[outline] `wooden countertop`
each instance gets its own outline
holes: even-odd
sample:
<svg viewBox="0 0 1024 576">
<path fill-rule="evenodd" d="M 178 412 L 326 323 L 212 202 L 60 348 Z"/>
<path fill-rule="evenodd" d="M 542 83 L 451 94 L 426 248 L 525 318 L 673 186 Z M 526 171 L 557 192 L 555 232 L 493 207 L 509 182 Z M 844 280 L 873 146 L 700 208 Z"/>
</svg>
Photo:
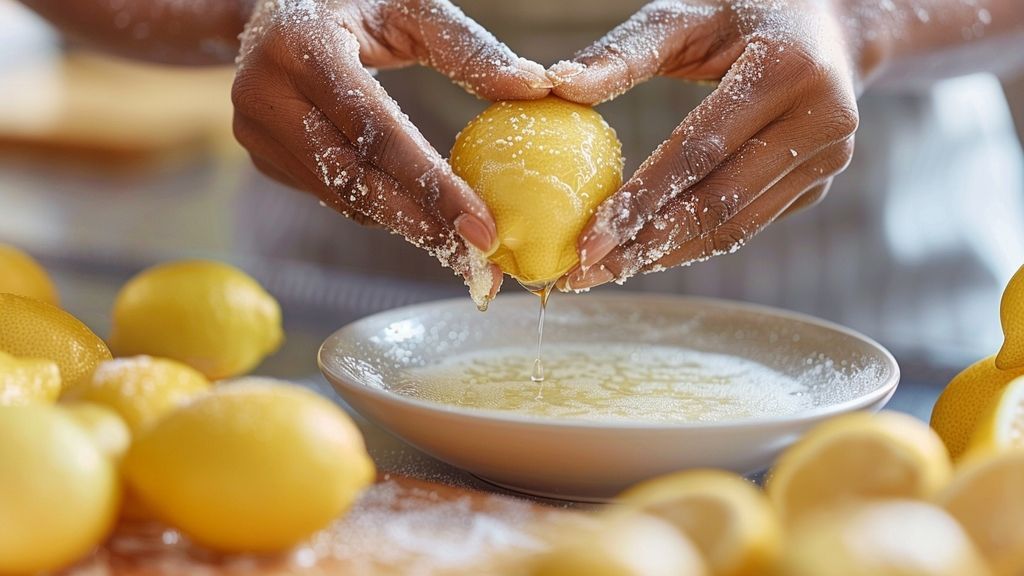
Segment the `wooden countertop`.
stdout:
<svg viewBox="0 0 1024 576">
<path fill-rule="evenodd" d="M 350 512 L 307 542 L 287 553 L 273 556 L 221 556 L 196 547 L 178 533 L 154 522 L 122 523 L 105 546 L 77 566 L 65 572 L 65 576 L 90 576 L 94 575 L 139 576 L 158 574 L 218 575 L 343 574 L 347 576 L 378 575 L 426 576 L 464 574 L 482 575 L 513 572 L 523 559 L 544 547 L 542 532 L 561 522 L 586 522 L 582 514 L 517 498 L 401 477 L 387 475 L 365 492 Z"/>
</svg>

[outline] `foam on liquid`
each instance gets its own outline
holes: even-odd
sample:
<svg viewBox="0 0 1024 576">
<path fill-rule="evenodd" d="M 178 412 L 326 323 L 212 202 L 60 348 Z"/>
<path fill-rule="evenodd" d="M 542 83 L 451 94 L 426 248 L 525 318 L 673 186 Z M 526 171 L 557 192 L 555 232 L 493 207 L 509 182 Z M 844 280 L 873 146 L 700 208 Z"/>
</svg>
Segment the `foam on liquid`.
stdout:
<svg viewBox="0 0 1024 576">
<path fill-rule="evenodd" d="M 577 344 L 546 347 L 544 363 L 547 369 L 542 395 L 538 393 L 541 384 L 528 380 L 535 358 L 533 350 L 526 348 L 502 348 L 453 356 L 437 364 L 412 370 L 410 379 L 392 388 L 395 392 L 423 400 L 473 409 L 499 410 L 538 417 L 606 421 L 692 422 L 724 421 L 795 413 L 812 407 L 813 403 L 804 386 L 792 378 L 753 361 L 737 357 L 666 346 L 636 346 L 624 344 Z"/>
</svg>

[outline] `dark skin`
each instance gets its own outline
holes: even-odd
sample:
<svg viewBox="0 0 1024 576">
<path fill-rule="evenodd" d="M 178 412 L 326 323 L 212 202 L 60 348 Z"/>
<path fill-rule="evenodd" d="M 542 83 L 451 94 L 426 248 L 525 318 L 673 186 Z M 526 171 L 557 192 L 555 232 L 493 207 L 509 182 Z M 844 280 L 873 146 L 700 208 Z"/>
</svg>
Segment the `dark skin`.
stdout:
<svg viewBox="0 0 1024 576">
<path fill-rule="evenodd" d="M 1024 2 L 1017 0 L 673 0 L 655 1 L 597 43 L 545 71 L 536 63 L 523 60 L 444 0 L 288 0 L 272 3 L 233 0 L 187 3 L 152 0 L 132 1 L 131 27 L 108 0 L 22 0 L 76 38 L 125 55 L 179 63 L 223 63 L 241 52 L 233 94 L 236 134 L 262 172 L 313 194 L 357 221 L 385 226 L 434 254 L 468 278 L 488 274 L 493 297 L 501 283 L 500 270 L 472 265 L 468 245 L 486 254 L 496 245 L 496 228 L 486 208 L 472 190 L 454 174 L 365 69 L 422 64 L 436 69 L 485 99 L 533 99 L 550 93 L 590 105 L 613 98 L 655 75 L 719 82 L 719 86 L 600 208 L 579 239 L 581 264 L 559 282 L 564 289 L 581 289 L 707 258 L 736 249 L 776 219 L 817 203 L 850 160 L 858 117 L 856 99 L 866 87 L 915 84 L 969 71 L 1006 72 L 1020 68 L 1024 54 Z M 250 24 L 241 46 L 235 39 L 246 21 Z"/>
</svg>

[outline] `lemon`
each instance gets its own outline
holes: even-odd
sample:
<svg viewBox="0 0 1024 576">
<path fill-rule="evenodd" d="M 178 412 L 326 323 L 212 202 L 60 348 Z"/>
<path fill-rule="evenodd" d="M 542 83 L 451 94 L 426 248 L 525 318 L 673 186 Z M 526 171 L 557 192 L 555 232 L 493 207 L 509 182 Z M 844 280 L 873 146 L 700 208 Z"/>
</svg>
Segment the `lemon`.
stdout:
<svg viewBox="0 0 1024 576">
<path fill-rule="evenodd" d="M 90 379 L 67 395 L 68 399 L 89 401 L 108 406 L 119 414 L 134 435 L 168 412 L 210 389 L 210 383 L 201 373 L 191 367 L 176 361 L 145 356 L 112 359 L 99 364 Z"/>
<path fill-rule="evenodd" d="M 1002 327 L 1004 334 L 1004 342 L 996 358 L 996 366 L 1001 369 L 1016 370 L 1024 369 L 1024 267 L 1021 267 L 1010 280 L 1003 293 L 1000 308 L 1000 315 Z"/>
<path fill-rule="evenodd" d="M 861 499 L 884 498 L 928 498 L 938 491 L 950 477 L 951 465 L 947 452 L 938 436 L 926 425 L 907 415 L 894 412 L 874 414 L 859 412 L 835 418 L 817 426 L 780 457 L 768 478 L 767 493 L 786 522 L 791 523 L 811 511 Z"/>
<path fill-rule="evenodd" d="M 114 307 L 111 346 L 118 356 L 149 355 L 174 359 L 190 365 L 212 380 L 244 374 L 279 347 L 283 339 L 280 305 L 253 279 L 233 266 L 211 261 L 182 261 L 159 265 L 142 272 L 129 281 L 119 292 Z"/>
<path fill-rule="evenodd" d="M 563 533 L 548 551 L 535 558 L 526 571 L 532 576 L 702 576 L 709 574 L 698 551 L 683 534 L 664 521 L 644 514 L 609 514 L 593 528 Z"/>
<path fill-rule="evenodd" d="M 85 430 L 95 445 L 99 448 L 102 453 L 116 461 L 120 460 L 129 447 L 131 440 L 131 432 L 122 418 L 112 409 L 102 405 L 89 402 L 78 402 L 73 404 L 62 406 L 65 411 L 79 426 Z"/>
<path fill-rule="evenodd" d="M 119 498 L 118 475 L 113 463 L 94 445 L 86 432 L 57 406 L 37 404 L 32 406 L 0 407 L 0 574 L 25 574 L 58 569 L 76 561 L 105 539 L 114 524 Z"/>
<path fill-rule="evenodd" d="M 1024 573 L 1024 450 L 1016 449 L 992 456 L 970 458 L 957 471 L 952 481 L 938 497 L 938 502 L 956 518 L 968 533 L 988 560 L 998 576 L 1015 576 Z"/>
<path fill-rule="evenodd" d="M 225 552 L 265 552 L 286 549 L 317 531 L 349 507 L 360 490 L 374 479 L 374 467 L 367 454 L 359 431 L 348 416 L 328 400 L 302 387 L 251 378 L 202 396 L 165 416 L 136 439 L 122 464 L 130 486 L 147 509 L 203 545 Z"/>
<path fill-rule="evenodd" d="M 981 554 L 965 532 L 951 516 L 939 507 L 924 502 L 908 500 L 883 500 L 842 507 L 809 516 L 791 531 L 780 573 L 789 576 L 987 576 L 990 572 Z"/>
<path fill-rule="evenodd" d="M 0 244 L 0 293 L 9 293 L 32 298 L 48 303 L 55 306 L 59 305 L 59 296 L 56 288 L 49 276 L 39 263 L 26 253 L 12 246 L 5 244 Z"/>
<path fill-rule="evenodd" d="M 635 486 L 621 495 L 619 499 L 622 503 L 667 521 L 685 534 L 698 547 L 715 576 L 736 576 L 765 573 L 775 564 L 781 552 L 782 531 L 774 510 L 762 491 L 738 475 L 720 470 L 693 470 L 662 476 Z"/>
<path fill-rule="evenodd" d="M 104 342 L 75 317 L 61 309 L 37 300 L 10 294 L 0 294 L 0 351 L 22 358 L 42 358 L 52 360 L 58 365 L 63 389 L 74 387 L 89 377 L 98 363 L 112 357 Z"/>
<path fill-rule="evenodd" d="M 996 366 L 994 357 L 988 357 L 968 367 L 951 380 L 939 397 L 933 409 L 930 424 L 944 442 L 953 460 L 959 459 L 965 452 L 978 423 L 994 400 L 1010 381 L 1024 374 L 1024 369 L 1009 371 L 1000 370 Z"/>
<path fill-rule="evenodd" d="M 531 101 L 506 101 L 493 104 L 471 121 L 458 135 L 451 153 L 451 168 L 478 193 L 488 206 L 497 226 L 499 246 L 490 257 L 503 271 L 526 284 L 541 284 L 555 280 L 578 263 L 577 238 L 599 204 L 620 186 L 622 177 L 621 145 L 614 132 L 597 112 L 590 108 L 554 97 Z"/>
<path fill-rule="evenodd" d="M 39 402 L 52 402 L 56 400 L 61 390 L 60 374 L 56 363 L 46 359 L 29 358 L 19 359 L 0 351 L 0 406 L 18 405 Z"/>
<path fill-rule="evenodd" d="M 1011 381 L 995 398 L 981 417 L 973 432 L 966 454 L 994 452 L 1014 448 L 1024 448 L 1024 375 Z"/>
</svg>

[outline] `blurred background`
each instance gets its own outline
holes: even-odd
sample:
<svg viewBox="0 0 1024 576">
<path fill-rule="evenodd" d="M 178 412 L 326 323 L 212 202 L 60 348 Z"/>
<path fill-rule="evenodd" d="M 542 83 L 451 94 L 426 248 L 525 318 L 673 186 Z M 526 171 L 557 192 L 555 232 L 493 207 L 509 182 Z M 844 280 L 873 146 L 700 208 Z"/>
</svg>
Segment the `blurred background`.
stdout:
<svg viewBox="0 0 1024 576">
<path fill-rule="evenodd" d="M 465 293 L 462 283 L 428 256 L 380 230 L 362 228 L 319 206 L 315 198 L 280 186 L 259 174 L 231 135 L 230 68 L 179 68 L 144 65 L 108 57 L 67 43 L 38 17 L 11 0 L 0 0 L 0 241 L 15 244 L 40 258 L 56 277 L 65 305 L 102 335 L 107 335 L 109 309 L 118 286 L 135 272 L 160 260 L 196 257 L 215 258 L 239 264 L 266 285 L 283 304 L 289 344 L 259 371 L 323 386 L 313 361 L 317 346 L 331 331 L 358 317 L 398 305 Z M 899 357 L 906 376 L 895 406 L 926 417 L 933 397 L 950 374 L 999 347 L 998 301 L 1002 286 L 1024 261 L 1024 164 L 1019 135 L 1024 132 L 1024 83 L 1002 83 L 990 75 L 952 79 L 916 93 L 870 93 L 862 99 L 856 158 L 820 206 L 772 226 L 740 252 L 699 265 L 648 276 L 608 288 L 700 294 L 759 302 L 811 313 L 852 326 L 881 341 Z M 583 0 L 500 3 L 472 0 L 458 5 L 522 55 L 546 64 L 568 57 L 629 16 L 643 3 Z M 623 141 L 629 174 L 710 89 L 658 78 L 599 108 Z M 486 106 L 427 69 L 380 72 L 378 77 L 438 149 L 446 154 L 459 128 Z"/>
</svg>

